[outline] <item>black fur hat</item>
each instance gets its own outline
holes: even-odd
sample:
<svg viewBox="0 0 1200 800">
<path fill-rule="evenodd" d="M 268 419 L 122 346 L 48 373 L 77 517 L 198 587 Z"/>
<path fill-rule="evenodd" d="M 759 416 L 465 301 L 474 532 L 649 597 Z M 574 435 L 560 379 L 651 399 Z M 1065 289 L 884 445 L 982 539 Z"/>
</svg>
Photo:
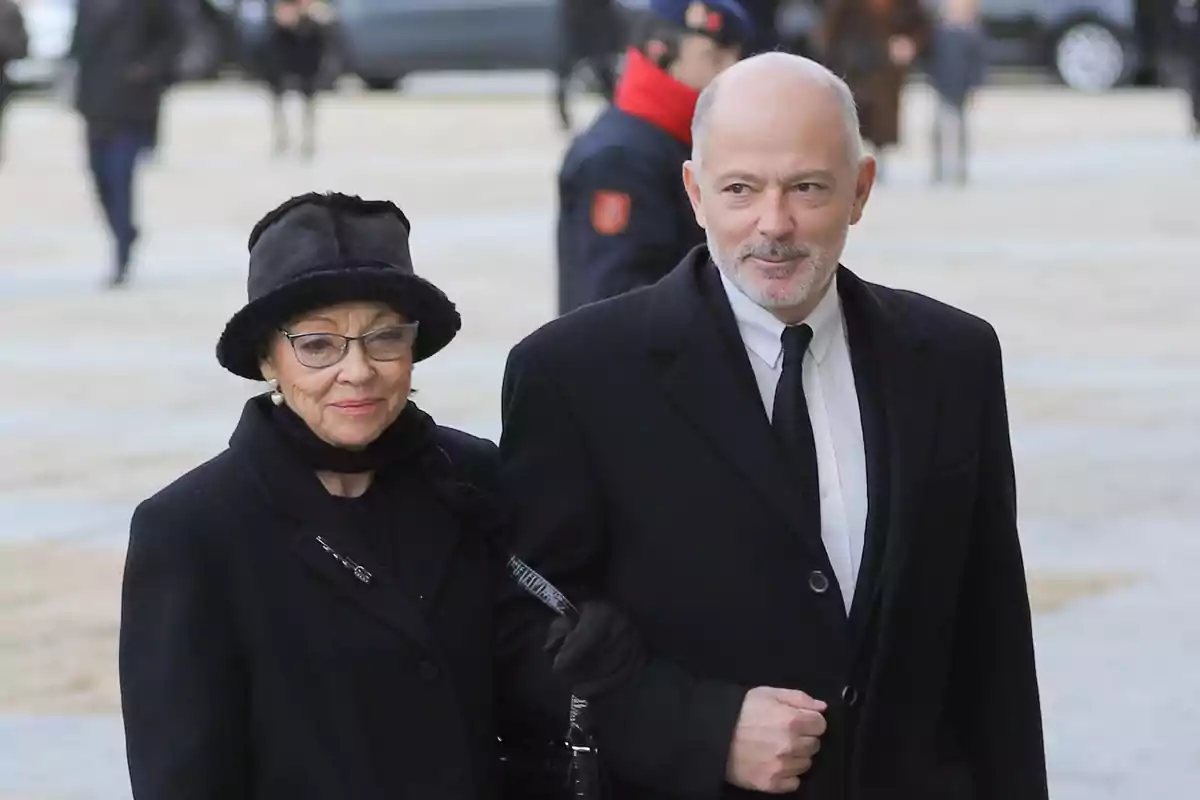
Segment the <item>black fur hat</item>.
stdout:
<svg viewBox="0 0 1200 800">
<path fill-rule="evenodd" d="M 461 328 L 461 318 L 454 305 L 440 289 L 414 274 L 409 245 L 410 223 L 401 210 L 390 201 L 372 201 L 337 193 L 311 193 L 288 199 L 258 222 L 249 238 L 248 303 L 228 321 L 216 348 L 219 363 L 234 374 L 253 380 L 261 380 L 260 363 L 272 334 L 297 315 L 333 304 L 356 301 L 384 302 L 420 325 L 414 348 L 414 362 L 428 358 L 446 346 Z"/>
</svg>

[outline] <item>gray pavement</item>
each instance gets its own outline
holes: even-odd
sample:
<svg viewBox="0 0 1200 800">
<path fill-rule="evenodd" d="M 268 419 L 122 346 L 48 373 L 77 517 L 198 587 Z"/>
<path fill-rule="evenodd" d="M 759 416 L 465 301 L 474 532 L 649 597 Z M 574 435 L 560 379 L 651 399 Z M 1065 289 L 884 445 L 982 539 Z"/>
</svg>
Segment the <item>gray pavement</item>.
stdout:
<svg viewBox="0 0 1200 800">
<path fill-rule="evenodd" d="M 1005 346 L 1026 555 L 1034 585 L 1048 596 L 1035 620 L 1054 800 L 1147 800 L 1200 797 L 1200 582 L 1193 576 L 1200 559 L 1200 320 L 1193 307 L 1200 290 L 1200 143 L 1186 140 L 1183 98 L 1153 91 L 1087 97 L 1048 87 L 1009 87 L 986 92 L 978 108 L 975 184 L 965 191 L 929 188 L 923 143 L 930 98 L 919 87 L 910 93 L 905 122 L 910 146 L 895 155 L 844 260 L 867 278 L 923 291 L 991 319 Z M 47 543 L 103 552 L 121 548 L 133 504 L 222 447 L 245 397 L 257 387 L 221 373 L 212 355 L 215 338 L 243 295 L 245 237 L 257 216 L 293 192 L 326 188 L 394 198 L 411 214 L 416 260 L 464 309 L 465 333 L 442 355 L 417 371 L 422 403 L 441 420 L 493 438 L 499 434 L 497 390 L 507 348 L 552 314 L 553 174 L 563 144 L 542 90 L 474 91 L 467 81 L 449 98 L 429 89 L 401 97 L 347 93 L 331 98 L 322 115 L 321 153 L 312 165 L 268 158 L 267 106 L 249 86 L 206 87 L 179 92 L 168 111 L 163 159 L 144 175 L 144 240 L 130 290 L 101 291 L 107 248 L 84 178 L 79 125 L 65 110 L 40 100 L 16 105 L 9 120 L 0 198 L 0 548 Z M 127 800 L 119 720 L 112 712 L 75 716 L 0 707 L 0 799 Z M 20 655 L 0 638 L 0 668 Z"/>
</svg>

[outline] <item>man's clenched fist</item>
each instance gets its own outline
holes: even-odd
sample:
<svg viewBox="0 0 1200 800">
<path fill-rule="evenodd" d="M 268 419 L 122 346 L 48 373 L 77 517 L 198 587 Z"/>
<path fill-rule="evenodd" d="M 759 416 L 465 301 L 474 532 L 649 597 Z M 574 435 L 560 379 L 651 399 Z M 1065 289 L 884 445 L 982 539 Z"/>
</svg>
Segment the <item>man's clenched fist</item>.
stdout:
<svg viewBox="0 0 1200 800">
<path fill-rule="evenodd" d="M 827 705 L 801 691 L 767 687 L 757 687 L 749 691 L 744 700 L 734 734 L 727 766 L 727 780 L 737 787 L 767 793 L 785 793 L 794 791 L 800 786 L 800 777 L 811 768 L 813 758 L 820 747 L 820 738 L 827 728 L 823 714 Z"/>
</svg>

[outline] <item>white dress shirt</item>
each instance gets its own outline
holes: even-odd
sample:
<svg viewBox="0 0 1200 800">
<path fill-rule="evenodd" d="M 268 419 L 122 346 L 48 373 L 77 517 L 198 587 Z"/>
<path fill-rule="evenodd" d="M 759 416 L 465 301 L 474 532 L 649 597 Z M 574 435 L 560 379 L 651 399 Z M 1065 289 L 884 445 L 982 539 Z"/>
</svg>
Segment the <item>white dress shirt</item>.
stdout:
<svg viewBox="0 0 1200 800">
<path fill-rule="evenodd" d="M 868 503 L 865 455 L 861 418 L 844 319 L 835 277 L 826 295 L 805 321 L 815 332 L 803 362 L 803 386 L 815 440 L 819 477 L 821 534 L 824 546 L 842 592 L 847 614 L 851 607 L 863 550 Z M 721 278 L 753 369 L 768 420 L 772 417 L 775 393 L 783 368 L 782 334 L 786 325 L 747 297 L 722 273 Z"/>
</svg>

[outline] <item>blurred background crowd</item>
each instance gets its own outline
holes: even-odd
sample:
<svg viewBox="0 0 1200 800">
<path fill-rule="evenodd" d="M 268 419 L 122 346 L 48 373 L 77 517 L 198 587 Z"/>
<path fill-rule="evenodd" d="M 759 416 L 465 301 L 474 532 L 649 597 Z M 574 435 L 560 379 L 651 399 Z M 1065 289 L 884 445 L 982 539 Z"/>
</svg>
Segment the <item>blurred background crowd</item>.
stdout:
<svg viewBox="0 0 1200 800">
<path fill-rule="evenodd" d="M 329 87 L 340 74 L 357 75 L 371 90 L 401 90 L 407 74 L 434 70 L 557 69 L 560 61 L 559 26 L 562 5 L 609 6 L 621 22 L 647 5 L 647 0 L 333 0 L 338 19 L 323 60 L 323 81 Z M 1195 47 L 1187 28 L 1196 15 L 1197 0 L 981 0 L 980 7 L 991 63 L 1046 71 L 1075 89 L 1100 92 L 1125 84 L 1187 86 L 1188 60 Z M 270 30 L 272 0 L 175 0 L 187 25 L 187 36 L 178 56 L 177 73 L 180 80 L 210 80 L 229 72 L 252 74 L 262 68 L 263 47 Z M 18 88 L 51 85 L 61 74 L 68 54 L 77 0 L 18 0 L 29 35 L 29 53 L 7 65 L 8 80 Z M 744 4 L 760 21 L 763 40 L 792 52 L 814 54 L 826 0 L 748 0 Z"/>
<path fill-rule="evenodd" d="M 616 63 L 627 36 L 612 34 L 603 18 L 624 29 L 649 0 L 332 0 L 328 35 L 323 37 L 319 86 L 332 89 L 341 76 L 355 75 L 372 91 L 402 91 L 407 75 L 431 71 L 531 69 L 556 71 L 583 88 L 599 88 L 605 59 Z M 1079 91 L 1104 92 L 1124 85 L 1189 87 L 1200 36 L 1195 34 L 1198 0 L 980 0 L 978 13 L 985 32 L 988 64 L 1043 72 Z M 213 80 L 224 75 L 264 76 L 269 69 L 273 9 L 273 0 L 168 0 L 177 5 L 186 29 L 176 54 L 174 76 L 177 81 Z M 60 83 L 68 62 L 78 0 L 9 0 L 20 8 L 28 35 L 27 53 L 6 63 L 5 71 L 10 89 L 39 89 Z M 762 49 L 778 46 L 788 51 L 819 57 L 823 17 L 830 0 L 746 0 L 744 4 L 758 23 Z M 587 7 L 589 24 L 578 37 L 561 33 L 571 6 Z M 587 54 L 598 50 L 605 58 L 581 60 L 564 51 L 572 46 Z"/>
<path fill-rule="evenodd" d="M 269 88 L 272 148 L 280 156 L 293 146 L 283 98 L 293 89 L 303 99 L 298 152 L 309 160 L 317 148 L 317 98 L 355 81 L 370 92 L 401 92 L 413 73 L 532 70 L 554 75 L 552 101 L 563 131 L 573 133 L 572 97 L 589 92 L 611 103 L 630 43 L 637 45 L 639 19 L 648 15 L 649 0 L 86 0 L 0 0 L 0 157 L 3 152 L 3 118 L 17 95 L 56 93 L 75 106 L 86 123 L 87 157 L 94 188 L 114 242 L 109 285 L 126 283 L 139 234 L 134 212 L 136 165 L 159 148 L 161 99 L 170 86 L 241 78 Z M 741 56 L 777 48 L 823 61 L 848 80 L 856 97 L 865 140 L 872 145 L 885 178 L 884 152 L 901 144 L 900 103 L 903 88 L 913 76 L 925 77 L 939 97 L 931 127 L 933 180 L 967 183 L 969 98 L 993 70 L 1032 73 L 1083 93 L 1099 94 L 1130 86 L 1167 87 L 1190 94 L 1191 120 L 1180 121 L 1200 139 L 1200 0 L 743 0 L 753 31 L 752 42 L 739 42 Z"/>
</svg>

